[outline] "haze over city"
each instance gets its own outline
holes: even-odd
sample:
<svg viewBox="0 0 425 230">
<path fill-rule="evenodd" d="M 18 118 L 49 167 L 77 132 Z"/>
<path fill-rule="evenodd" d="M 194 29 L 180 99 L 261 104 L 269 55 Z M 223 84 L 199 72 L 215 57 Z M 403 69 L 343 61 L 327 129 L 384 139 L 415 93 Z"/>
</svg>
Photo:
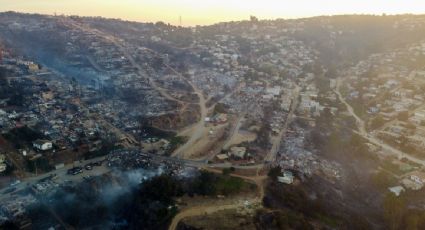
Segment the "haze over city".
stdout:
<svg viewBox="0 0 425 230">
<path fill-rule="evenodd" d="M 83 16 L 99 16 L 144 22 L 151 22 L 162 21 L 176 25 L 179 25 L 179 17 L 182 16 L 182 24 L 185 26 L 204 25 L 227 21 L 235 21 L 247 19 L 250 15 L 254 15 L 261 19 L 292 18 L 308 17 L 326 15 L 355 14 L 401 14 L 410 13 L 417 14 L 425 12 L 425 2 L 420 0 L 313 0 L 300 0 L 296 1 L 288 0 L 177 0 L 57 0 L 0 0 L 0 11 L 13 11 L 33 13 L 54 14 L 78 15 Z"/>
<path fill-rule="evenodd" d="M 214 0 L 0 0 L 0 229 L 39 230 L 93 229 L 118 230 L 194 230 L 273 230 L 424 230 L 425 221 L 425 1 L 402 0 Z"/>
</svg>

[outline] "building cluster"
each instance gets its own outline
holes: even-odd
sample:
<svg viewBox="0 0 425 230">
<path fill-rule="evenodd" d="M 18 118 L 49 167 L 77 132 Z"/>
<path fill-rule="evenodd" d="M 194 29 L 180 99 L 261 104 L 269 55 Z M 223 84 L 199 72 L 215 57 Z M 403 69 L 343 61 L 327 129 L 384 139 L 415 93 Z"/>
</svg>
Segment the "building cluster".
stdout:
<svg viewBox="0 0 425 230">
<path fill-rule="evenodd" d="M 400 178 L 399 176 L 398 185 L 391 187 L 388 188 L 390 192 L 394 193 L 397 196 L 408 190 L 414 191 L 418 191 L 423 189 L 425 185 L 425 173 L 417 167 L 412 167 L 408 164 L 405 164 L 406 169 L 401 168 L 401 172 L 405 172 Z"/>
<path fill-rule="evenodd" d="M 357 111 L 367 123 L 371 133 L 393 147 L 412 154 L 421 157 L 423 147 L 425 146 L 425 113 L 423 88 L 425 85 L 425 69 L 419 63 L 425 59 L 425 41 L 402 49 L 380 54 L 374 54 L 354 67 L 347 71 L 348 80 L 345 85 L 346 95 L 348 101 L 356 107 Z"/>
<path fill-rule="evenodd" d="M 315 174 L 334 182 L 339 180 L 343 177 L 342 172 L 341 165 L 335 162 L 324 159 L 315 154 L 315 150 L 309 151 L 307 146 L 306 139 L 309 134 L 309 131 L 302 128 L 297 125 L 293 125 L 291 128 L 293 129 L 286 137 L 279 151 L 278 158 L 274 165 L 280 166 L 282 170 L 287 170 L 298 173 L 296 174 L 302 178 L 314 176 Z"/>
<path fill-rule="evenodd" d="M 0 66 L 8 70 L 8 74 L 2 82 L 3 98 L 0 107 L 0 126 L 2 134 L 14 142 L 19 141 L 18 153 L 28 158 L 32 157 L 41 153 L 48 157 L 50 153 L 63 154 L 65 162 L 53 162 L 54 165 L 71 161 L 74 156 L 73 151 L 82 152 L 94 152 L 100 150 L 104 144 L 110 140 L 120 141 L 124 135 L 124 131 L 109 128 L 111 122 L 123 130 L 130 125 L 126 119 L 121 120 L 115 117 L 120 115 L 122 110 L 116 107 L 109 108 L 107 103 L 99 107 L 99 103 L 92 103 L 98 98 L 98 91 L 91 87 L 83 86 L 78 86 L 61 75 L 44 68 L 33 71 L 21 66 L 20 63 L 31 63 L 20 57 L 9 55 L 4 55 L 3 62 Z M 112 108 L 116 109 L 114 113 Z"/>
<path fill-rule="evenodd" d="M 425 59 L 425 41 L 402 48 L 384 53 L 375 54 L 360 62 L 345 73 L 348 81 L 343 85 L 347 100 L 366 123 L 368 135 L 375 137 L 381 142 L 369 148 L 387 159 L 383 162 L 392 162 L 388 168 L 388 163 L 382 163 L 383 167 L 398 175 L 398 186 L 389 187 L 389 191 L 398 196 L 407 190 L 419 190 L 423 188 L 425 180 L 420 161 L 424 158 L 423 149 L 425 145 L 425 95 L 423 90 L 425 86 L 425 70 L 422 64 Z M 388 156 L 387 150 L 383 149 L 382 146 L 388 146 L 402 153 L 397 159 Z M 405 23 L 412 23 L 408 19 Z M 416 27 L 414 22 L 412 28 Z"/>
<path fill-rule="evenodd" d="M 37 201 L 35 197 L 30 194 L 25 195 L 15 196 L 11 199 L 5 200 L 1 202 L 0 211 L 0 223 L 3 223 L 9 220 L 14 220 L 18 225 L 21 229 L 28 229 L 31 225 L 31 221 L 28 216 L 26 211 L 28 207 L 36 203 Z"/>
</svg>

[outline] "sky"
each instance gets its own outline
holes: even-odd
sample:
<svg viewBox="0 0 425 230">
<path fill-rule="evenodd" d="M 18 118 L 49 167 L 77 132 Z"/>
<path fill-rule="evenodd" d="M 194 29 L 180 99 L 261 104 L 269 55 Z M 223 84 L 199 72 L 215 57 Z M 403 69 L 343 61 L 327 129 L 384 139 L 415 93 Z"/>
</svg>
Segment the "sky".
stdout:
<svg viewBox="0 0 425 230">
<path fill-rule="evenodd" d="M 402 14 L 406 13 L 425 14 L 425 0 L 0 0 L 0 11 L 14 11 L 31 13 L 77 15 L 84 16 L 99 16 L 144 22 L 152 22 L 161 21 L 177 25 L 181 16 L 183 26 L 203 25 L 226 21 L 246 20 L 251 15 L 257 16 L 259 19 L 294 18 L 308 17 L 324 15 L 349 14 Z"/>
</svg>

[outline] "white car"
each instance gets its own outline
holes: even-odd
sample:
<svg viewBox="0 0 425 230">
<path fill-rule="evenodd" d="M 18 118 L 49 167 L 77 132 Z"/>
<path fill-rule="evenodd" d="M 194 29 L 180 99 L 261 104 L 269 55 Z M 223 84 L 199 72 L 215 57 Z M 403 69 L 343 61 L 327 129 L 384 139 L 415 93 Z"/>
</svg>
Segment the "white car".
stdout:
<svg viewBox="0 0 425 230">
<path fill-rule="evenodd" d="M 21 183 L 21 181 L 19 180 L 17 180 L 13 182 L 9 185 L 11 186 L 12 186 L 12 187 L 17 185 Z"/>
</svg>

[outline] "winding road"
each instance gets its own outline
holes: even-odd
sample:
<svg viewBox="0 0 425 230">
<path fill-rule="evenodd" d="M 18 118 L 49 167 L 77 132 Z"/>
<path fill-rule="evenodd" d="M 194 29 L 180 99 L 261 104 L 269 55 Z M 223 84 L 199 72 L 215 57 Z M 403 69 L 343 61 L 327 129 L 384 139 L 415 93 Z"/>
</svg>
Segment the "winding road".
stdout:
<svg viewBox="0 0 425 230">
<path fill-rule="evenodd" d="M 373 144 L 380 147 L 396 156 L 400 159 L 405 158 L 413 162 L 418 164 L 425 165 L 425 160 L 420 159 L 410 155 L 389 145 L 385 143 L 381 140 L 370 134 L 366 131 L 365 122 L 356 114 L 355 114 L 354 110 L 350 104 L 346 101 L 340 92 L 341 78 L 338 78 L 336 87 L 335 92 L 337 95 L 339 99 L 346 107 L 351 116 L 355 118 L 358 131 L 356 131 L 356 133 Z"/>
<path fill-rule="evenodd" d="M 263 176 L 249 177 L 235 174 L 231 174 L 232 176 L 240 178 L 251 182 L 256 184 L 258 191 L 256 196 L 252 198 L 240 200 L 241 199 L 234 199 L 230 202 L 222 202 L 218 201 L 213 205 L 207 204 L 209 205 L 202 205 L 190 207 L 186 209 L 181 210 L 173 219 L 168 229 L 171 230 L 175 230 L 177 227 L 179 222 L 186 218 L 188 218 L 205 214 L 209 214 L 214 213 L 219 211 L 235 209 L 241 208 L 246 206 L 246 203 L 249 203 L 249 205 L 262 205 L 262 201 L 264 197 L 264 182 L 267 177 Z M 222 172 L 212 169 L 206 169 L 209 171 L 217 173 L 221 173 Z"/>
<path fill-rule="evenodd" d="M 187 149 L 193 146 L 193 144 L 203 137 L 203 136 L 207 131 L 205 125 L 205 119 L 207 115 L 208 110 L 206 106 L 206 100 L 201 90 L 199 90 L 190 80 L 185 80 L 184 76 L 168 64 L 164 63 L 163 65 L 190 85 L 199 99 L 198 103 L 200 107 L 200 117 L 197 123 L 193 124 L 189 126 L 177 135 L 190 134 L 189 140 L 183 145 L 178 148 L 172 155 L 178 157 L 186 157 Z M 115 37 L 111 35 L 90 27 L 86 25 L 82 25 L 72 20 L 67 20 L 68 25 L 75 27 L 81 30 L 90 32 L 102 37 L 116 45 L 124 55 L 127 60 L 129 60 L 133 67 L 137 69 L 139 75 L 142 76 L 143 74 L 143 69 L 134 59 L 127 49 L 127 48 L 122 45 L 122 41 Z M 149 80 L 150 84 L 160 95 L 169 100 L 184 104 L 189 102 L 182 101 L 170 95 L 167 91 L 156 84 L 155 79 L 149 76 Z M 161 55 L 153 50 L 146 47 L 143 47 L 144 50 L 149 52 L 158 57 Z"/>
</svg>

